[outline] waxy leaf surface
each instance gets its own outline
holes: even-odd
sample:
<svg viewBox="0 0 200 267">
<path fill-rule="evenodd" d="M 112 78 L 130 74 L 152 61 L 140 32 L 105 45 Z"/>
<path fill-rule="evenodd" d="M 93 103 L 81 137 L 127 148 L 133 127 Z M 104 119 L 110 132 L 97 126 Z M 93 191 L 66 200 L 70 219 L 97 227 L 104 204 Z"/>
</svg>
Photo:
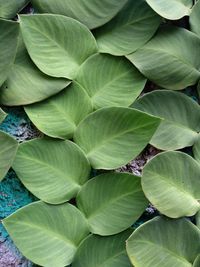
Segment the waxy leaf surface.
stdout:
<svg viewBox="0 0 200 267">
<path fill-rule="evenodd" d="M 153 136 L 150 142 L 153 146 L 162 150 L 174 150 L 183 148 L 188 146 L 192 146 L 195 142 L 199 135 L 200 127 L 199 120 L 200 122 L 200 108 L 198 104 L 193 100 L 189 97 L 182 93 L 166 90 L 158 90 L 147 94 L 140 98 L 132 105 L 134 108 L 155 116 L 159 117 L 163 119 L 160 125 Z"/>
<path fill-rule="evenodd" d="M 29 0 L 10 0 L 6 1 L 4 0 L 0 0 L 0 17 L 9 19 L 14 18 L 17 12 L 19 11 L 28 4 Z"/>
<path fill-rule="evenodd" d="M 119 234 L 105 237 L 100 236 L 96 235 L 91 235 L 84 240 L 79 247 L 74 260 L 72 267 L 100 267 L 98 266 L 105 267 L 130 267 L 132 266 L 128 258 L 125 247 L 125 242 L 131 234 L 133 230 L 128 230 L 123 232 Z"/>
<path fill-rule="evenodd" d="M 189 85 L 193 85 L 197 82 L 200 77 L 200 39 L 193 33 L 185 29 L 176 27 L 162 27 L 158 32 L 148 43 L 134 53 L 127 56 L 128 59 L 149 79 L 158 85 L 162 87 L 167 89 L 178 90 L 183 89 Z"/>
<path fill-rule="evenodd" d="M 35 263 L 42 266 L 49 266 L 64 267 L 72 262 L 75 254 L 80 243 L 89 233 L 86 220 L 79 210 L 75 207 L 67 203 L 60 205 L 50 205 L 40 201 L 38 201 L 20 209 L 5 219 L 3 221 L 4 226 L 17 246 L 23 254 L 25 256 Z"/>
<path fill-rule="evenodd" d="M 126 164 L 135 157 L 143 150 L 150 140 L 154 133 L 160 123 L 160 119 L 130 108 L 116 107 L 109 107 L 100 109 L 86 117 L 79 125 L 75 132 L 74 139 L 77 144 L 83 149 L 93 168 L 98 169 L 114 169 Z"/>
<path fill-rule="evenodd" d="M 26 187 L 35 195 L 42 200 L 49 203 L 54 204 L 62 203 L 76 196 L 81 187 L 81 185 L 85 183 L 89 177 L 90 171 L 90 166 L 84 154 L 77 145 L 70 141 L 64 141 L 49 139 L 35 139 L 24 143 L 19 146 L 19 149 L 14 162 L 13 167 L 19 178 Z"/>
<path fill-rule="evenodd" d="M 129 0 L 122 10 L 109 22 L 101 28 L 96 30 L 95 34 L 99 48 L 100 52 L 109 53 L 115 55 L 124 55 L 132 53 L 143 45 L 153 36 L 161 22 L 161 18 L 152 10 L 144 0 L 139 0 L 135 1 Z"/>
<path fill-rule="evenodd" d="M 73 18 L 81 22 L 90 28 L 95 28 L 100 26 L 104 24 L 108 21 L 123 7 L 127 0 L 100 0 L 102 1 L 96 0 L 69 0 L 65 1 L 61 0 L 33 0 L 31 1 L 37 12 L 46 13 L 52 13 L 65 15 Z"/>
<path fill-rule="evenodd" d="M 20 25 L 24 41 L 28 51 L 33 61 L 38 67 L 42 71 L 48 75 L 55 77 L 62 77 L 72 79 L 76 76 L 77 71 L 82 63 L 91 55 L 97 52 L 96 42 L 93 36 L 86 26 L 75 20 L 61 15 L 47 14 L 41 14 L 37 15 L 32 15 L 20 16 Z"/>
<path fill-rule="evenodd" d="M 190 16 L 190 24 L 191 30 L 195 33 L 200 37 L 200 26 L 199 28 L 200 22 L 200 15 L 199 17 L 200 11 L 200 1 L 197 1 L 197 2 L 194 6 L 192 10 L 192 12 Z"/>
<path fill-rule="evenodd" d="M 145 85 L 146 81 L 145 77 L 141 75 L 137 69 L 126 59 L 122 57 L 116 57 L 106 54 L 97 54 L 93 56 L 86 60 L 80 68 L 77 75 L 76 80 L 85 90 L 91 99 L 94 109 L 96 109 L 108 106 L 121 106 L 128 107 L 136 99 L 143 89 Z"/>
<path fill-rule="evenodd" d="M 130 237 L 127 242 L 127 251 L 130 259 L 132 263 L 135 267 L 162 267 L 169 267 L 173 266 L 180 267 L 192 267 L 194 261 L 200 250 L 200 232 L 197 227 L 188 220 L 184 218 L 173 220 L 167 218 L 161 217 L 157 217 L 152 220 L 144 224 L 137 229 Z"/>
<path fill-rule="evenodd" d="M 151 160 L 146 164 L 143 170 L 142 181 L 142 187 L 144 192 L 146 196 L 153 205 L 163 214 L 167 216 L 172 218 L 176 218 L 186 216 L 192 216 L 196 214 L 200 209 L 200 205 L 199 201 L 200 197 L 200 165 L 190 156 L 182 152 L 169 151 L 159 154 Z"/>
<path fill-rule="evenodd" d="M 71 85 L 58 94 L 44 101 L 30 105 L 26 106 L 25 109 L 26 113 L 39 130 L 49 136 L 64 139 L 71 138 L 78 124 L 86 115 L 92 111 L 92 104 L 90 99 L 86 92 L 76 83 L 74 81 Z"/>
<path fill-rule="evenodd" d="M 126 229 L 130 227 L 141 215 L 144 211 L 148 204 L 148 202 L 144 195 L 141 185 L 141 178 L 130 174 L 124 173 L 110 173 L 106 174 L 100 175 L 92 179 L 87 182 L 82 188 L 77 197 L 77 203 L 78 207 L 85 215 L 88 221 L 90 228 L 91 232 L 100 235 L 112 235 L 121 232 Z"/>
</svg>

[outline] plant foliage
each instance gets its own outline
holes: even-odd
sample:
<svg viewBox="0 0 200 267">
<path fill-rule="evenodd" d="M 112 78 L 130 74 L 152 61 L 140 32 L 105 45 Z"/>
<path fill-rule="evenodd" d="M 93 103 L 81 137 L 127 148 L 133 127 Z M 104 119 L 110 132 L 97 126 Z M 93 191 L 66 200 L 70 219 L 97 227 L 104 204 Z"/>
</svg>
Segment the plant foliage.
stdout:
<svg viewBox="0 0 200 267">
<path fill-rule="evenodd" d="M 200 1 L 184 0 L 160 1 L 148 0 L 101 0 L 57 0 L 16 0 L 4 1 L 0 0 L 0 105 L 0 124 L 5 118 L 4 106 L 22 106 L 33 124 L 42 132 L 44 136 L 20 144 L 6 133 L 0 131 L 0 181 L 4 178 L 11 166 L 23 184 L 39 200 L 20 209 L 3 220 L 3 224 L 20 251 L 29 259 L 40 266 L 105 267 L 200 267 L 200 128 L 199 124 L 200 118 L 199 98 L 200 92 Z M 146 163 L 140 176 L 115 171 L 141 154 L 149 144 L 160 150 L 156 156 Z M 135 229 L 150 202 L 159 215 Z M 185 94 L 190 90 L 194 99 Z M 34 9 L 33 13 L 27 11 L 30 6 Z"/>
</svg>

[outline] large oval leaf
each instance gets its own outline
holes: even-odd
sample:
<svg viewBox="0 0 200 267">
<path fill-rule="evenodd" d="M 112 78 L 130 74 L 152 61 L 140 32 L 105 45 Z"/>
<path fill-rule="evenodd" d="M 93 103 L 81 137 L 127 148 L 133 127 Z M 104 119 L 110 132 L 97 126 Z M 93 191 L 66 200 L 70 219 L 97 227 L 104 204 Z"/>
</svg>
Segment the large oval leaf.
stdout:
<svg viewBox="0 0 200 267">
<path fill-rule="evenodd" d="M 109 107 L 100 109 L 86 117 L 86 119 L 81 122 L 75 132 L 74 139 L 77 144 L 84 150 L 93 168 L 98 169 L 115 169 L 127 163 L 142 151 L 148 143 L 160 123 L 160 119 L 130 108 L 114 107 Z"/>
<path fill-rule="evenodd" d="M 146 1 L 142 0 L 133 1 L 129 0 L 122 10 L 109 22 L 104 26 L 96 31 L 95 35 L 97 39 L 98 46 L 100 51 L 108 53 L 115 55 L 124 55 L 129 54 L 133 52 L 146 43 L 153 35 L 157 29 L 162 19 L 147 5 Z"/>
<path fill-rule="evenodd" d="M 171 1 L 161 0 L 146 0 L 146 1 L 150 6 L 156 12 L 161 16 L 170 20 L 177 20 L 185 16 L 186 16 L 190 15 L 193 2 L 192 0 L 175 0 Z"/>
<path fill-rule="evenodd" d="M 200 122 L 200 108 L 198 104 L 193 100 L 187 96 L 182 93 L 165 90 L 158 90 L 147 94 L 137 100 L 132 106 L 135 108 L 147 113 L 158 117 L 163 118 L 163 120 L 160 125 L 157 129 L 150 142 L 154 146 L 162 150 L 174 150 L 186 147 L 187 146 L 192 146 L 198 137 L 200 129 L 199 120 Z"/>
<path fill-rule="evenodd" d="M 89 233 L 86 220 L 79 210 L 73 206 L 67 203 L 60 205 L 49 205 L 40 201 L 31 204 L 19 210 L 2 221 L 5 227 L 11 236 L 16 245 L 26 257 L 35 263 L 44 266 L 49 266 L 64 267 L 72 262 L 77 249 L 80 243 Z"/>
<path fill-rule="evenodd" d="M 15 61 L 10 70 L 8 78 L 3 84 L 1 89 L 0 100 L 2 104 L 11 106 L 16 105 L 23 105 L 33 103 L 44 99 L 60 91 L 68 85 L 69 85 L 70 81 L 66 79 L 59 78 L 53 78 L 44 74 L 34 65 L 29 56 L 26 50 L 22 40 L 21 35 L 18 41 L 18 47 L 16 56 Z"/>
<path fill-rule="evenodd" d="M 131 236 L 128 240 L 127 245 L 127 251 L 130 259 L 132 263 L 135 267 L 169 267 L 173 266 L 180 267 L 192 267 L 192 263 L 193 263 L 200 250 L 200 232 L 197 227 L 188 220 L 184 218 L 175 220 L 171 220 L 167 218 L 161 217 L 157 217 L 152 220 L 144 224 L 137 229 Z"/>
<path fill-rule="evenodd" d="M 130 62 L 124 58 L 120 57 L 115 57 L 110 55 L 104 54 L 99 54 L 92 56 L 87 60 L 86 60 L 80 68 L 77 75 L 76 80 L 79 84 L 83 87 L 90 97 L 93 105 L 95 109 L 107 106 L 123 106 L 128 107 L 136 99 L 143 89 L 145 84 L 146 80 L 139 72 L 136 68 L 132 67 Z"/>
<path fill-rule="evenodd" d="M 15 160 L 13 164 L 13 168 L 24 185 L 35 195 L 46 202 L 53 204 L 62 203 L 76 196 L 82 184 L 89 178 L 90 170 L 89 164 L 83 153 L 78 146 L 70 141 L 63 141 L 48 139 L 34 139 L 34 140 L 26 142 L 20 145 Z"/>
<path fill-rule="evenodd" d="M 26 6 L 26 4 L 30 1 L 28 0 L 11 0 L 7 1 L 3 0 L 0 0 L 0 17 L 7 18 L 7 19 L 12 18 L 16 15 L 16 13 L 22 9 L 22 8 Z"/>
<path fill-rule="evenodd" d="M 186 154 L 181 152 L 174 152 L 170 151 L 159 154 L 146 164 L 143 170 L 142 183 L 142 187 L 144 192 L 146 196 L 153 205 L 162 213 L 167 216 L 172 218 L 176 218 L 184 216 L 191 216 L 195 214 L 200 208 L 200 204 L 198 200 L 200 199 L 200 166 L 193 158 Z"/>
<path fill-rule="evenodd" d="M 91 232 L 100 235 L 110 235 L 115 234 L 121 232 L 131 226 L 141 215 L 144 212 L 145 208 L 148 204 L 141 187 L 141 178 L 130 174 L 124 173 L 110 173 L 106 174 L 100 175 L 88 181 L 83 187 L 79 193 L 77 197 L 77 203 L 78 207 L 85 215 L 89 223 Z"/>
<path fill-rule="evenodd" d="M 86 93 L 77 83 L 73 82 L 74 83 L 58 94 L 42 102 L 27 106 L 25 108 L 26 113 L 39 130 L 50 136 L 59 138 L 64 139 L 71 138 L 76 128 L 79 123 L 86 115 L 92 111 L 92 104 L 89 97 Z"/>
<path fill-rule="evenodd" d="M 128 0 L 117 1 L 119 0 L 100 0 L 102 1 L 94 0 L 69 0 L 65 1 L 61 0 L 32 0 L 33 5 L 37 11 L 44 13 L 53 13 L 65 15 L 74 18 L 79 21 L 86 25 L 90 28 L 95 28 L 104 24 L 112 18 L 123 6 Z"/>
<path fill-rule="evenodd" d="M 28 51 L 33 61 L 39 68 L 42 71 L 48 75 L 55 77 L 62 77 L 72 79 L 76 76 L 76 73 L 81 64 L 91 55 L 97 52 L 96 42 L 93 36 L 86 26 L 73 19 L 60 15 L 44 14 L 42 15 L 20 16 L 20 22 L 23 38 Z"/>
<path fill-rule="evenodd" d="M 9 135 L 1 131 L 0 132 L 0 181 L 2 180 L 11 166 L 17 151 L 18 146 L 18 142 L 15 140 Z"/>
<path fill-rule="evenodd" d="M 142 48 L 127 57 L 144 75 L 152 81 L 161 86 L 168 89 L 177 90 L 182 89 L 190 85 L 195 84 L 200 77 L 200 60 L 199 56 L 200 52 L 200 39 L 196 35 L 191 32 L 182 28 L 174 27 L 163 27 L 158 32 L 156 36 Z M 181 49 L 179 48 L 181 43 Z"/>
<path fill-rule="evenodd" d="M 192 10 L 192 12 L 190 16 L 190 22 L 191 30 L 194 32 L 200 37 L 200 26 L 199 28 L 200 22 L 200 15 L 199 17 L 200 11 L 200 1 L 197 1 Z"/>
<path fill-rule="evenodd" d="M 119 234 L 106 237 L 99 236 L 95 235 L 92 235 L 86 238 L 81 244 L 75 256 L 74 263 L 73 261 L 72 267 L 100 267 L 98 266 L 105 267 L 130 267 L 132 266 L 127 256 L 125 246 L 125 242 L 131 234 L 132 230 L 130 229 L 126 231 Z"/>
<path fill-rule="evenodd" d="M 4 120 L 7 115 L 0 107 L 0 123 Z"/>
<path fill-rule="evenodd" d="M 19 23 L 17 22 L 0 19 L 0 31 L 1 35 L 0 50 L 0 87 L 2 84 L 6 79 L 9 73 L 10 69 L 15 57 L 17 48 L 17 39 L 19 31 Z"/>
</svg>

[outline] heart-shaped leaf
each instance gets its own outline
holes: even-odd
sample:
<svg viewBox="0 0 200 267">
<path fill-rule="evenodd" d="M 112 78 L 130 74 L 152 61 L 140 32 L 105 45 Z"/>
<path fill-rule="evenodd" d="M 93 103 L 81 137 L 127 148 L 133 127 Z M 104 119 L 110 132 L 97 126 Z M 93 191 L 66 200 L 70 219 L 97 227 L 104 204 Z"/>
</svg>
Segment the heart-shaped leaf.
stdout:
<svg viewBox="0 0 200 267">
<path fill-rule="evenodd" d="M 78 124 L 86 115 L 92 111 L 92 104 L 87 94 L 77 83 L 73 82 L 70 86 L 58 94 L 42 102 L 31 105 L 25 107 L 25 110 L 31 120 L 36 126 L 39 130 L 50 136 L 59 138 L 64 139 L 71 138 Z"/>
<path fill-rule="evenodd" d="M 195 33 L 200 37 L 200 26 L 199 28 L 200 20 L 200 15 L 199 17 L 200 11 L 200 1 L 197 1 L 192 10 L 190 17 L 190 24 L 191 30 Z"/>
<path fill-rule="evenodd" d="M 0 17 L 6 18 L 9 19 L 13 18 L 16 14 L 19 11 L 24 8 L 29 1 L 30 0 L 11 0 L 7 1 L 3 0 L 0 0 Z"/>
<path fill-rule="evenodd" d="M 21 35 L 18 41 L 18 47 L 16 56 L 15 61 L 10 70 L 8 78 L 2 86 L 1 90 L 0 99 L 1 103 L 8 106 L 17 105 L 23 105 L 33 103 L 44 99 L 60 91 L 68 85 L 69 85 L 70 81 L 66 79 L 59 78 L 53 78 L 44 74 L 34 65 L 29 56 L 26 50 L 22 40 Z"/>
<path fill-rule="evenodd" d="M 160 123 L 160 119 L 130 108 L 116 107 L 109 107 L 100 109 L 86 117 L 79 125 L 75 132 L 74 139 L 77 144 L 84 150 L 93 168 L 98 169 L 115 169 L 127 163 L 139 154 L 143 150 L 150 140 Z"/>
<path fill-rule="evenodd" d="M 193 100 L 184 94 L 177 92 L 165 90 L 158 90 L 147 94 L 137 100 L 132 106 L 137 109 L 147 113 L 158 117 L 163 118 L 163 120 L 160 125 L 157 129 L 150 142 L 154 146 L 162 150 L 174 150 L 182 148 L 189 146 L 192 146 L 198 137 L 200 129 L 199 120 L 200 122 L 200 108 L 198 104 Z"/>
<path fill-rule="evenodd" d="M 161 16 L 170 20 L 177 20 L 185 16 L 186 16 L 190 15 L 193 2 L 192 0 L 175 0 L 171 1 L 161 0 L 146 0 L 146 1 L 150 6 L 156 12 Z"/>
<path fill-rule="evenodd" d="M 33 262 L 42 266 L 50 266 L 63 267 L 71 263 L 78 247 L 80 243 L 89 233 L 87 223 L 84 217 L 77 208 L 67 203 L 60 205 L 49 205 L 40 201 L 31 204 L 19 210 L 5 219 L 3 221 L 4 226 L 11 236 L 17 246 L 23 254 L 25 256 Z"/>
<path fill-rule="evenodd" d="M 42 71 L 48 75 L 55 77 L 62 77 L 72 79 L 76 76 L 76 73 L 81 64 L 91 55 L 97 52 L 96 42 L 93 36 L 86 26 L 75 20 L 61 15 L 45 14 L 40 15 L 32 15 L 20 16 L 20 25 L 24 41 L 28 51 L 33 61 L 38 67 Z"/>
<path fill-rule="evenodd" d="M 109 53 L 115 55 L 124 55 L 129 54 L 133 52 L 143 45 L 153 36 L 159 25 L 162 19 L 147 5 L 146 1 L 142 0 L 133 1 L 129 0 L 122 10 L 109 22 L 94 33 L 96 37 L 100 52 L 104 52 Z"/>
<path fill-rule="evenodd" d="M 17 151 L 18 146 L 18 142 L 15 140 L 9 135 L 1 131 L 0 132 L 0 181 L 2 180 L 11 166 Z"/>
<path fill-rule="evenodd" d="M 42 200 L 49 203 L 54 204 L 62 203 L 76 196 L 82 185 L 89 178 L 90 170 L 89 164 L 83 153 L 77 145 L 70 141 L 64 141 L 48 139 L 36 139 L 23 143 L 19 147 L 15 160 L 13 164 L 13 168 L 24 185 L 35 195 Z"/>
<path fill-rule="evenodd" d="M 4 120 L 7 115 L 0 107 L 0 123 Z"/>
<path fill-rule="evenodd" d="M 100 267 L 98 266 L 105 267 L 130 267 L 132 266 L 127 256 L 125 246 L 125 242 L 131 234 L 133 230 L 129 229 L 129 230 L 123 232 L 119 234 L 105 237 L 100 236 L 96 235 L 91 235 L 84 240 L 81 244 L 75 256 L 74 263 L 73 261 L 72 267 Z"/>
<path fill-rule="evenodd" d="M 145 85 L 146 79 L 139 72 L 136 68 L 132 67 L 129 61 L 122 57 L 116 57 L 106 54 L 97 54 L 93 56 L 86 60 L 80 68 L 77 75 L 76 80 L 79 84 L 83 87 L 90 97 L 93 105 L 95 109 L 101 108 L 107 106 L 123 106 L 128 107 L 136 99 L 143 89 Z"/>
<path fill-rule="evenodd" d="M 200 199 L 200 166 L 193 158 L 186 154 L 181 152 L 175 152 L 172 151 L 159 154 L 146 164 L 143 170 L 142 183 L 142 187 L 144 192 L 146 196 L 153 205 L 162 213 L 167 216 L 172 218 L 176 218 L 184 216 L 191 216 L 195 214 L 200 208 L 200 204 L 198 200 Z"/>
<path fill-rule="evenodd" d="M 0 31 L 1 35 L 0 50 L 0 87 L 6 79 L 9 73 L 10 69 L 15 57 L 17 48 L 17 39 L 19 31 L 19 23 L 17 22 L 0 19 Z"/>
<path fill-rule="evenodd" d="M 145 76 L 155 83 L 165 88 L 175 90 L 183 89 L 188 86 L 196 83 L 200 77 L 200 39 L 196 35 L 189 31 L 185 29 L 176 27 L 163 27 L 158 32 L 156 36 L 140 49 L 128 56 L 127 57 Z M 181 43 L 181 49 L 179 48 Z"/>
<path fill-rule="evenodd" d="M 157 217 L 152 220 L 144 224 L 137 229 L 130 237 L 127 242 L 127 251 L 130 259 L 132 263 L 135 267 L 142 267 L 140 266 L 149 267 L 168 267 L 172 266 L 181 267 L 191 267 L 194 261 L 200 250 L 200 232 L 197 227 L 188 220 L 184 218 L 175 220 L 170 219 L 162 217 Z"/>
<path fill-rule="evenodd" d="M 69 0 L 65 1 L 61 0 L 31 0 L 32 3 L 36 10 L 42 13 L 52 13 L 65 15 L 76 19 L 84 24 L 90 28 L 95 28 L 100 26 L 104 24 L 108 21 L 123 7 L 127 0 L 117 1 L 119 0 L 100 0 L 102 1 L 96 0 Z"/>
<path fill-rule="evenodd" d="M 121 232 L 131 226 L 141 215 L 144 211 L 149 202 L 146 199 L 142 190 L 141 183 L 141 178 L 127 173 L 109 173 L 100 175 L 88 181 L 82 188 L 77 197 L 77 203 L 78 207 L 85 215 L 89 223 L 91 232 L 100 235 L 112 235 Z"/>
</svg>

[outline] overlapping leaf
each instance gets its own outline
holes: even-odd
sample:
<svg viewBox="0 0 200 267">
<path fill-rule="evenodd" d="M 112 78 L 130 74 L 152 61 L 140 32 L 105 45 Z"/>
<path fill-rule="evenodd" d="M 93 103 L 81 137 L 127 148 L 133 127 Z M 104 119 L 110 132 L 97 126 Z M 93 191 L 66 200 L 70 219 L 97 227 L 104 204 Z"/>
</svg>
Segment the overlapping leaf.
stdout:
<svg viewBox="0 0 200 267">
<path fill-rule="evenodd" d="M 125 248 L 125 242 L 132 232 L 132 230 L 128 230 L 119 234 L 106 237 L 96 236 L 98 235 L 92 235 L 86 238 L 81 244 L 76 254 L 72 267 L 100 267 L 98 266 L 105 267 L 130 267 L 132 266 L 127 256 Z"/>
<path fill-rule="evenodd" d="M 89 177 L 90 171 L 90 166 L 82 151 L 75 144 L 70 141 L 63 141 L 48 139 L 37 139 L 23 143 L 20 146 L 14 162 L 13 167 L 23 184 L 35 195 L 46 202 L 53 204 L 62 203 L 76 196 L 82 185 Z"/>
<path fill-rule="evenodd" d="M 11 66 L 14 61 L 15 56 L 17 48 L 17 39 L 19 31 L 19 23 L 2 19 L 0 19 L 0 31 L 1 35 L 0 50 L 0 87 L 2 84 L 6 79 L 9 73 L 10 69 Z"/>
<path fill-rule="evenodd" d="M 137 229 L 131 236 L 128 240 L 127 245 L 127 251 L 130 259 L 132 263 L 135 267 L 139 267 L 143 266 L 148 267 L 161 267 L 159 266 L 168 267 L 172 266 L 181 267 L 191 267 L 194 261 L 200 250 L 200 232 L 197 227 L 193 225 L 190 221 L 184 218 L 175 220 L 170 219 L 161 217 L 157 217 L 152 220 L 144 224 Z"/>
<path fill-rule="evenodd" d="M 80 243 L 89 233 L 86 220 L 79 210 L 67 203 L 60 205 L 49 205 L 40 201 L 31 204 L 19 210 L 15 213 L 4 219 L 3 223 L 9 233 L 17 246 L 23 254 L 33 262 L 42 266 L 50 266 L 63 267 L 71 263 L 78 247 Z"/>
<path fill-rule="evenodd" d="M 200 78 L 200 60 L 199 56 L 200 52 L 200 39 L 194 34 L 185 29 L 176 27 L 162 27 L 158 32 L 145 46 L 128 56 L 126 57 L 149 79 L 158 85 L 165 88 L 175 90 L 183 89 L 188 86 L 196 83 Z"/>
<path fill-rule="evenodd" d="M 172 218 L 176 218 L 186 216 L 190 216 L 195 215 L 198 210 L 200 210 L 200 205 L 199 201 L 200 197 L 200 166 L 193 158 L 186 154 L 181 152 L 174 152 L 170 151 L 159 154 L 146 164 L 143 170 L 142 183 L 142 187 L 144 192 L 146 196 L 153 205 L 163 214 L 167 216 Z"/>
<path fill-rule="evenodd" d="M 200 135 L 199 135 L 193 147 L 193 151 L 194 157 L 200 164 Z"/>
<path fill-rule="evenodd" d="M 135 67 L 131 66 L 130 62 L 124 58 L 120 57 L 116 57 L 106 54 L 99 54 L 92 56 L 87 60 L 86 60 L 80 68 L 77 75 L 76 80 L 79 84 L 83 87 L 90 97 L 94 108 L 97 109 L 102 107 L 111 106 L 123 106 L 128 107 L 138 96 L 141 92 L 144 87 L 146 80 L 138 71 Z"/>
<path fill-rule="evenodd" d="M 119 0 L 100 0 L 102 1 L 94 0 L 69 0 L 65 1 L 61 0 L 32 0 L 33 5 L 37 11 L 44 13 L 52 13 L 65 15 L 76 19 L 86 25 L 90 28 L 95 28 L 104 24 L 108 21 L 123 7 L 127 0 L 117 1 Z"/>
<path fill-rule="evenodd" d="M 121 232 L 131 226 L 141 215 L 144 211 L 148 203 L 143 193 L 141 185 L 141 178 L 130 174 L 122 173 L 110 173 L 106 174 L 100 175 L 90 180 L 85 184 L 79 193 L 77 197 L 77 203 L 78 207 L 85 215 L 89 223 L 91 232 L 100 235 L 110 235 L 115 234 Z"/>
<path fill-rule="evenodd" d="M 60 15 L 46 14 L 41 14 L 43 15 L 20 16 L 20 25 L 24 41 L 28 51 L 33 61 L 38 67 L 42 71 L 48 75 L 55 77 L 62 77 L 72 79 L 76 76 L 77 71 L 81 64 L 91 55 L 97 52 L 96 42 L 93 36 L 86 26 L 71 18 Z"/>
<path fill-rule="evenodd" d="M 44 74 L 34 65 L 29 56 L 26 50 L 22 40 L 21 35 L 18 41 L 18 47 L 16 56 L 15 61 L 11 68 L 7 79 L 3 85 L 2 85 L 0 97 L 0 101 L 5 105 L 13 106 L 14 105 L 23 105 L 32 103 L 40 101 L 52 95 L 57 93 L 67 86 L 70 82 L 69 80 L 61 78 L 53 78 Z"/>
<path fill-rule="evenodd" d="M 26 6 L 26 4 L 30 1 L 28 0 L 11 0 L 7 1 L 3 0 L 0 0 L 0 17 L 9 19 L 15 17 L 16 13 L 22 9 L 22 8 Z"/>
<path fill-rule="evenodd" d="M 0 123 L 4 120 L 7 114 L 0 108 Z"/>
<path fill-rule="evenodd" d="M 194 32 L 200 37 L 200 26 L 199 28 L 200 20 L 200 15 L 199 17 L 200 11 L 200 1 L 197 1 L 197 2 L 194 6 L 192 10 L 192 12 L 190 16 L 190 22 L 191 30 Z"/>
<path fill-rule="evenodd" d="M 92 104 L 90 99 L 86 93 L 77 83 L 73 82 L 72 84 L 60 93 L 42 102 L 31 105 L 25 107 L 25 110 L 31 120 L 37 127 L 40 130 L 46 134 L 53 137 L 57 137 L 63 139 L 71 138 L 78 124 L 86 115 L 92 111 Z"/>
<path fill-rule="evenodd" d="M 16 153 L 18 146 L 18 142 L 14 140 L 11 136 L 1 131 L 0 132 L 0 181 L 2 180 L 11 166 L 12 163 L 16 154 Z"/>
<path fill-rule="evenodd" d="M 162 150 L 174 150 L 190 146 L 194 144 L 199 135 L 200 127 L 199 123 L 200 119 L 200 107 L 195 101 L 188 97 L 184 94 L 176 92 L 165 90 L 158 90 L 145 95 L 136 101 L 132 106 L 137 109 L 147 113 L 158 117 L 163 118 L 163 120 L 156 131 L 151 140 L 150 143 L 154 146 Z"/>
<path fill-rule="evenodd" d="M 147 5 L 146 1 L 142 0 L 133 1 L 129 0 L 122 10 L 109 22 L 104 26 L 96 31 L 95 35 L 97 39 L 98 46 L 100 51 L 108 53 L 115 55 L 124 55 L 132 53 L 146 43 L 153 35 L 157 29 L 162 19 Z"/>
<path fill-rule="evenodd" d="M 199 267 L 200 265 L 200 255 L 198 255 L 194 262 L 193 267 Z"/>
<path fill-rule="evenodd" d="M 161 0 L 146 0 L 146 1 L 150 6 L 156 12 L 161 16 L 170 20 L 177 20 L 185 16 L 186 16 L 190 15 L 193 2 L 192 0 L 175 0 L 171 1 Z"/>
<path fill-rule="evenodd" d="M 130 108 L 114 107 L 109 107 L 100 109 L 86 117 L 86 119 L 81 122 L 75 132 L 74 139 L 77 144 L 84 150 L 93 168 L 98 169 L 115 169 L 127 163 L 141 152 L 148 143 L 160 123 L 160 119 Z"/>
</svg>

